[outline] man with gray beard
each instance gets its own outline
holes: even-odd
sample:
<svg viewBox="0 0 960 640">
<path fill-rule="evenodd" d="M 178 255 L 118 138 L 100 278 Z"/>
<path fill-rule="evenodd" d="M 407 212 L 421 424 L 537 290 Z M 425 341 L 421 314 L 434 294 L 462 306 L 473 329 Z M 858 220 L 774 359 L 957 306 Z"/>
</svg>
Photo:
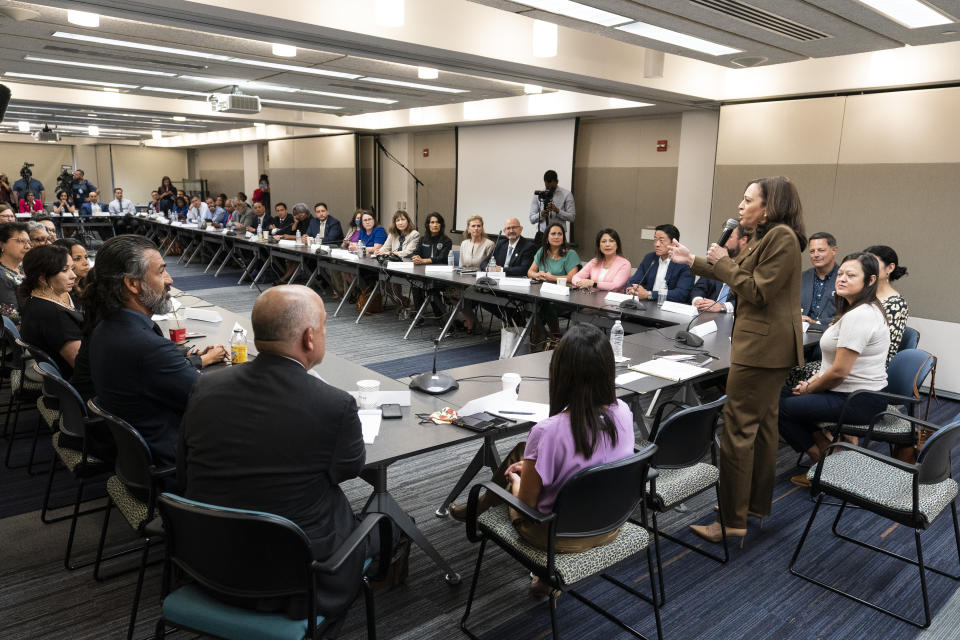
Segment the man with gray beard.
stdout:
<svg viewBox="0 0 960 640">
<path fill-rule="evenodd" d="M 155 465 L 166 466 L 175 463 L 179 424 L 191 389 L 200 372 L 184 356 L 180 348 L 167 338 L 150 317 L 155 314 L 168 313 L 171 307 L 169 290 L 173 282 L 161 255 L 152 242 L 141 236 L 121 235 L 108 239 L 97 252 L 95 268 L 89 273 L 83 301 L 89 335 L 89 368 L 93 386 L 102 408 L 122 418 L 139 431 L 150 447 Z M 214 361 L 222 360 L 226 352 L 223 346 L 209 347 L 201 357 Z"/>
</svg>

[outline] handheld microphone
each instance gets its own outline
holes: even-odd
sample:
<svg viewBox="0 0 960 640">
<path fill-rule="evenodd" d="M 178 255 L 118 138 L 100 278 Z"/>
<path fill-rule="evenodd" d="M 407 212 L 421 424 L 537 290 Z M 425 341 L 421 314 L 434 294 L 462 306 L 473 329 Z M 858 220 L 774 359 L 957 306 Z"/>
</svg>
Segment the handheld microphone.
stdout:
<svg viewBox="0 0 960 640">
<path fill-rule="evenodd" d="M 721 247 L 724 246 L 738 225 L 738 221 L 730 217 L 726 222 L 722 231 L 721 235 L 716 244 Z"/>
<path fill-rule="evenodd" d="M 638 300 L 636 294 L 633 294 L 633 298 L 619 302 L 619 308 L 630 309 L 643 310 L 647 307 Z M 659 261 L 655 259 L 648 267 L 641 276 L 637 283 L 638 284 L 643 281 L 646 276 L 653 267 Z"/>
<path fill-rule="evenodd" d="M 442 373 L 437 373 L 437 359 L 440 342 L 440 338 L 434 339 L 435 345 L 432 372 L 428 373 L 424 373 L 414 376 L 409 384 L 410 389 L 421 391 L 430 394 L 441 394 L 459 388 L 458 382 L 448 374 Z"/>
<path fill-rule="evenodd" d="M 719 305 L 724 304 L 729 293 L 728 289 L 728 294 L 720 300 L 718 300 L 712 305 L 698 312 L 689 322 L 683 331 L 679 331 L 675 337 L 676 342 L 692 347 L 701 347 L 704 343 L 703 338 L 691 332 L 690 329 L 694 322 L 704 313 L 710 311 Z"/>
</svg>

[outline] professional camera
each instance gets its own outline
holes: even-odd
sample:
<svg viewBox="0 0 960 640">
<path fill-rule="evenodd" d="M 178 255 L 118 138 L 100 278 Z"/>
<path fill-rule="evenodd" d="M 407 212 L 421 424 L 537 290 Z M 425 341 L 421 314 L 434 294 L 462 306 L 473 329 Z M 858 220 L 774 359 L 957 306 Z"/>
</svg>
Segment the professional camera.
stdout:
<svg viewBox="0 0 960 640">
<path fill-rule="evenodd" d="M 29 183 L 32 177 L 32 172 L 30 168 L 36 165 L 34 163 L 24 162 L 24 163 L 19 172 L 21 177 L 25 182 Z"/>
<path fill-rule="evenodd" d="M 73 174 L 65 168 L 57 178 L 57 192 L 64 191 L 71 195 L 73 179 Z"/>
<path fill-rule="evenodd" d="M 534 193 L 538 198 L 544 206 L 552 202 L 555 193 L 555 189 L 546 189 L 542 190 L 535 190 Z"/>
</svg>

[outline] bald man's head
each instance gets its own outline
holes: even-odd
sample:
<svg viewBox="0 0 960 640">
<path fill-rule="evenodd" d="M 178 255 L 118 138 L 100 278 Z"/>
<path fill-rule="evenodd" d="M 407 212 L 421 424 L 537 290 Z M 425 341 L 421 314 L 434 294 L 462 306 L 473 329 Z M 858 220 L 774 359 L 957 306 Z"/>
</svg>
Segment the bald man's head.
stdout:
<svg viewBox="0 0 960 640">
<path fill-rule="evenodd" d="M 300 285 L 284 285 L 271 288 L 259 296 L 254 306 L 251 318 L 255 343 L 258 351 L 270 352 L 294 358 L 309 368 L 322 361 L 325 349 L 325 310 L 320 296 L 310 288 Z"/>
<path fill-rule="evenodd" d="M 518 218 L 510 218 L 505 221 L 503 229 L 504 233 L 511 243 L 515 242 L 521 235 L 523 228 L 519 220 Z"/>
</svg>

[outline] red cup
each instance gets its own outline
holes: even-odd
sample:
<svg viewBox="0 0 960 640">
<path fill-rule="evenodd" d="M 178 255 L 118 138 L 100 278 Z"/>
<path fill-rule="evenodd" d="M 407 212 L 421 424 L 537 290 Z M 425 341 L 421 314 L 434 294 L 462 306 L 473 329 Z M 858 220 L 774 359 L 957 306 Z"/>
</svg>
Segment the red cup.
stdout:
<svg viewBox="0 0 960 640">
<path fill-rule="evenodd" d="M 179 328 L 169 328 L 169 335 L 171 340 L 176 343 L 180 344 L 186 341 L 186 329 L 183 327 Z"/>
</svg>

